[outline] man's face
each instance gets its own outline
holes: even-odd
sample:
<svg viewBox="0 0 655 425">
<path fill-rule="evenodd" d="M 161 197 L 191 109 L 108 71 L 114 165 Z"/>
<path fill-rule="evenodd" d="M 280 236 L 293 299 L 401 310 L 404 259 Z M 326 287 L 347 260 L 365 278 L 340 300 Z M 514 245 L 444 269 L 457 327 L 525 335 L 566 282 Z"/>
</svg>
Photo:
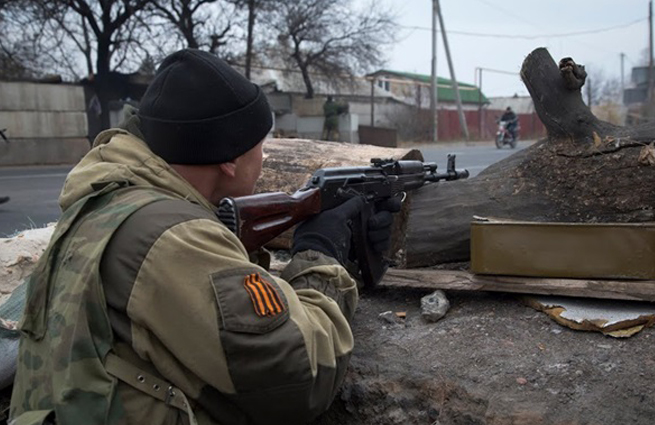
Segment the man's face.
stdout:
<svg viewBox="0 0 655 425">
<path fill-rule="evenodd" d="M 260 176 L 262 170 L 263 156 L 263 147 L 264 139 L 260 143 L 244 154 L 234 160 L 236 166 L 235 171 L 234 186 L 232 187 L 231 194 L 233 197 L 250 195 L 254 193 L 256 183 Z"/>
</svg>

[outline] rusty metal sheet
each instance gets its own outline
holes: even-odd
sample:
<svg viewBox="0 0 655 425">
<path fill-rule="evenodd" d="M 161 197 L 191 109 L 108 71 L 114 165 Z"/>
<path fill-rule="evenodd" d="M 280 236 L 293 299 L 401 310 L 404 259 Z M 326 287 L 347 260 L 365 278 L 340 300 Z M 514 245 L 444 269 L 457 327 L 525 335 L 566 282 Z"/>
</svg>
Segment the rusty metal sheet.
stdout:
<svg viewBox="0 0 655 425">
<path fill-rule="evenodd" d="M 655 279 L 655 223 L 562 223 L 517 221 L 476 217 L 471 224 L 471 272 L 480 274 L 507 275 L 537 277 L 602 279 Z"/>
<path fill-rule="evenodd" d="M 608 300 L 596 300 L 579 298 L 544 296 L 524 296 L 523 301 L 530 306 L 545 313 L 558 323 L 571 329 L 589 331 L 597 331 L 613 337 L 629 337 L 647 327 L 655 325 L 655 305 L 651 303 L 631 302 Z"/>
</svg>

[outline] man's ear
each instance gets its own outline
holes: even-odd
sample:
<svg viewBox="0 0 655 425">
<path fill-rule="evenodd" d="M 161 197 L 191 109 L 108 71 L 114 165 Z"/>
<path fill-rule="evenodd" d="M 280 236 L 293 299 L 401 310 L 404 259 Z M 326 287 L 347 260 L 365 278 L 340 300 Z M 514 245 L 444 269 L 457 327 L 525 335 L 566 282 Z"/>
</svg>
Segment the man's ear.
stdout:
<svg viewBox="0 0 655 425">
<path fill-rule="evenodd" d="M 229 177 L 235 177 L 236 173 L 236 163 L 232 161 L 228 162 L 227 162 L 219 164 L 219 168 L 221 172 L 225 175 Z"/>
</svg>

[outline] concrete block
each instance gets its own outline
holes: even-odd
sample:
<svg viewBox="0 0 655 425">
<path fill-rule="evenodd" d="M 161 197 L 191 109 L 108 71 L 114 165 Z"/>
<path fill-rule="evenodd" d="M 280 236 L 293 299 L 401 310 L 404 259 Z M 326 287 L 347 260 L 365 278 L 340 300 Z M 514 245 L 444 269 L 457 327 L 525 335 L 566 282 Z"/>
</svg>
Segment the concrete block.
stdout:
<svg viewBox="0 0 655 425">
<path fill-rule="evenodd" d="M 90 149 L 90 144 L 87 138 L 77 138 L 55 139 L 18 139 L 5 143 L 0 142 L 0 166 L 11 165 L 44 165 L 67 164 L 76 164 Z"/>
<path fill-rule="evenodd" d="M 291 95 L 284 93 L 267 93 L 266 96 L 269 103 L 271 109 L 277 113 L 287 113 L 292 110 L 291 101 Z"/>
<path fill-rule="evenodd" d="M 42 84 L 19 82 L 0 82 L 0 111 L 85 111 L 86 107 L 83 88 L 80 86 L 57 84 Z"/>
<path fill-rule="evenodd" d="M 344 114 L 339 116 L 338 128 L 340 132 L 348 132 L 357 131 L 359 124 L 359 118 L 357 114 L 350 113 L 348 114 Z"/>
<path fill-rule="evenodd" d="M 278 130 L 290 131 L 297 132 L 297 116 L 294 114 L 285 114 L 277 116 L 275 125 L 275 129 Z"/>
<path fill-rule="evenodd" d="M 325 101 L 325 98 L 317 98 L 307 99 L 302 96 L 294 96 L 292 102 L 293 110 L 298 116 L 302 117 L 323 116 L 323 105 Z"/>
<path fill-rule="evenodd" d="M 321 115 L 320 117 L 299 117 L 297 120 L 297 129 L 298 133 L 302 134 L 309 133 L 316 133 L 321 134 L 322 132 L 324 119 Z"/>
<path fill-rule="evenodd" d="M 32 138 L 67 138 L 86 137 L 88 133 L 87 126 L 87 120 L 85 112 L 47 112 L 25 111 L 0 111 L 0 128 L 7 128 L 6 136 L 11 139 Z"/>
</svg>

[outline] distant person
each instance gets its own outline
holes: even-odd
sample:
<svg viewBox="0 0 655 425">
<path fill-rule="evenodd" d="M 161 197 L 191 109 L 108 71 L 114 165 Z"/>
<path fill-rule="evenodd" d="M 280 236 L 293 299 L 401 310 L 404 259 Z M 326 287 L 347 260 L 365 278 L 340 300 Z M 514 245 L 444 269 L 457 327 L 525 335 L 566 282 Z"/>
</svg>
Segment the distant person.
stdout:
<svg viewBox="0 0 655 425">
<path fill-rule="evenodd" d="M 516 139 L 516 128 L 518 120 L 517 116 L 514 112 L 511 107 L 507 107 L 505 111 L 501 117 L 501 121 L 507 122 L 507 129 L 511 134 L 513 139 Z"/>
<path fill-rule="evenodd" d="M 9 141 L 4 133 L 7 130 L 5 129 L 1 129 L 0 132 L 0 136 L 7 144 Z M 0 196 L 0 204 L 2 204 L 8 202 L 10 199 L 10 197 L 6 196 Z"/>
<path fill-rule="evenodd" d="M 332 141 L 339 140 L 338 123 L 338 119 L 339 115 L 348 112 L 348 104 L 340 103 L 334 101 L 332 96 L 328 96 L 326 101 L 323 106 L 324 114 L 325 118 L 322 139 Z"/>
</svg>

